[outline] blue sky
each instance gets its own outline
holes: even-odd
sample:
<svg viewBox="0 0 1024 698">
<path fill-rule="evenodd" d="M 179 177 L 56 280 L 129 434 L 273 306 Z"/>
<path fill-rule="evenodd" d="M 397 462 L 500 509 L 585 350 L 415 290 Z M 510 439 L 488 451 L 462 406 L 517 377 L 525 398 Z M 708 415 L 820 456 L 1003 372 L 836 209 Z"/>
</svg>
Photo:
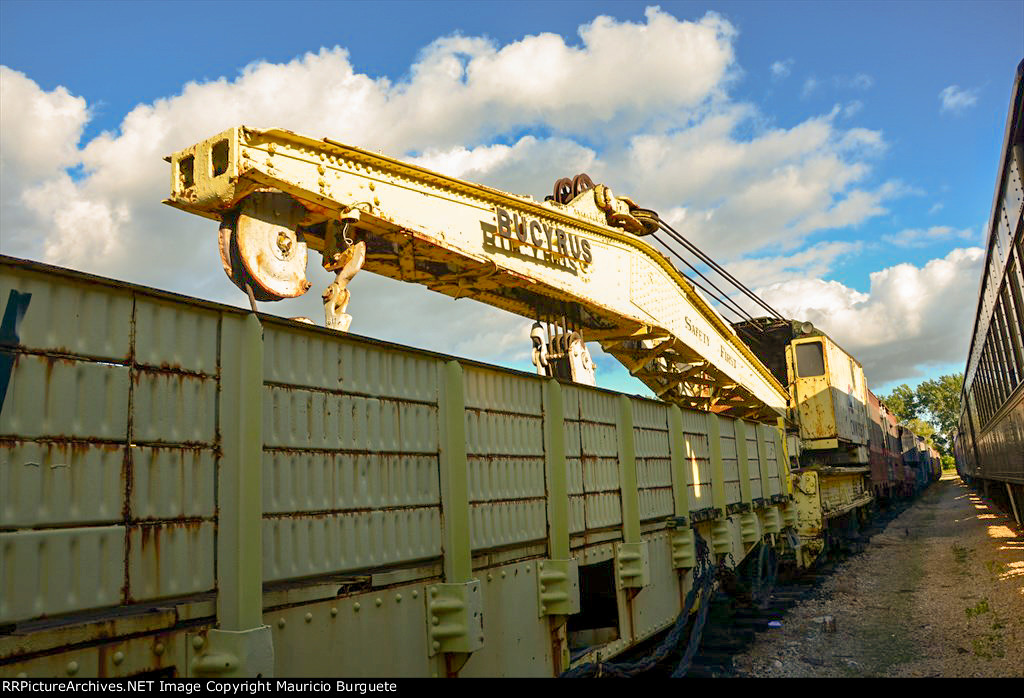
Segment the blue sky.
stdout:
<svg viewBox="0 0 1024 698">
<path fill-rule="evenodd" d="M 562 163 L 588 163 L 613 186 L 624 180 L 635 200 L 652 202 L 778 307 L 820 325 L 860 358 L 877 390 L 962 368 L 980 269 L 979 248 L 990 209 L 1013 72 L 1024 53 L 1024 2 L 871 3 L 661 2 L 653 13 L 644 2 L 139 3 L 29 2 L 6 0 L 0 4 L 0 85 L 4 86 L 0 251 L 238 304 L 233 287 L 221 280 L 209 230 L 179 213 L 160 210 L 162 163 L 149 163 L 143 142 L 170 153 L 216 131 L 191 133 L 180 121 L 217 124 L 217 110 L 252 125 L 277 125 L 424 158 L 423 162 L 467 178 L 542 197 Z M 440 349 L 452 347 L 451 335 L 423 333 L 400 310 L 413 306 L 441 318 L 452 312 L 423 290 L 358 279 L 367 295 L 395 304 L 395 313 L 378 313 L 353 286 L 353 331 Z M 424 123 L 400 136 L 355 129 L 377 105 L 402 100 L 444 114 L 443 96 L 423 78 L 432 58 L 462 61 L 466 126 Z M 505 316 L 485 309 L 448 328 L 463 355 L 529 369 Z M 538 97 L 532 105 L 517 80 L 576 67 L 595 93 L 577 97 L 583 117 L 568 116 Z M 142 227 L 209 246 L 190 256 L 167 254 L 159 268 L 138 263 Z M 363 106 L 346 101 L 331 73 L 350 71 L 379 93 Z M 471 65 L 495 58 L 511 72 L 504 85 L 470 84 Z M 512 48 L 546 45 L 536 37 L 547 32 L 561 37 L 558 49 L 533 65 Z M 629 377 L 606 357 L 599 359 L 601 384 L 633 390 Z M 91 254 L 76 254 L 75 221 L 86 220 L 97 237 Z M 619 50 L 596 42 L 602 26 L 610 36 L 646 37 Z M 479 105 L 504 101 L 521 116 L 500 120 Z M 636 152 L 655 153 L 649 173 L 625 167 Z M 642 55 L 650 81 L 626 75 Z M 274 67 L 294 78 L 279 85 L 270 79 Z M 775 218 L 763 197 L 786 201 Z M 135 166 L 152 169 L 152 178 L 127 174 Z M 371 311 L 387 319 L 359 324 Z M 675 161 L 691 163 L 685 172 L 671 169 Z M 68 200 L 65 212 L 47 201 Z M 460 146 L 483 160 L 459 156 Z M 292 112 L 273 101 L 296 102 Z M 322 60 L 303 57 L 329 49 Z"/>
</svg>

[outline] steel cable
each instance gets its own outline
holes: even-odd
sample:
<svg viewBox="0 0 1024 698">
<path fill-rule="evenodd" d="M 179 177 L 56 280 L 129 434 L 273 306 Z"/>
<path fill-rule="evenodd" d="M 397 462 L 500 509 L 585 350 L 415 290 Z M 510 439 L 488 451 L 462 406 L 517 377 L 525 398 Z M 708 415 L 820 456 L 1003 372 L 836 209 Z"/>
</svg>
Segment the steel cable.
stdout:
<svg viewBox="0 0 1024 698">
<path fill-rule="evenodd" d="M 719 296 L 703 287 L 690 277 L 686 277 L 692 284 L 707 294 L 712 298 L 736 314 L 741 318 L 751 321 L 753 321 L 753 317 L 734 301 L 723 291 L 687 260 L 677 251 L 661 239 L 654 234 L 650 236 L 660 244 L 674 256 L 681 261 L 719 293 Z"/>
<path fill-rule="evenodd" d="M 669 633 L 652 654 L 639 660 L 619 663 L 591 662 L 562 673 L 560 678 L 612 677 L 627 678 L 646 672 L 664 660 L 678 648 L 699 594 L 700 606 L 690 632 L 687 647 L 671 676 L 678 677 L 685 675 L 699 646 L 702 633 L 711 603 L 713 589 L 724 560 L 718 566 L 711 563 L 709 546 L 694 529 L 697 564 L 694 570 L 693 581 L 685 599 L 682 610 Z"/>
<path fill-rule="evenodd" d="M 779 320 L 787 320 L 781 314 L 763 300 L 705 253 L 670 226 L 663 220 L 659 218 L 658 222 L 659 226 L 681 245 L 734 285 L 738 290 Z"/>
</svg>

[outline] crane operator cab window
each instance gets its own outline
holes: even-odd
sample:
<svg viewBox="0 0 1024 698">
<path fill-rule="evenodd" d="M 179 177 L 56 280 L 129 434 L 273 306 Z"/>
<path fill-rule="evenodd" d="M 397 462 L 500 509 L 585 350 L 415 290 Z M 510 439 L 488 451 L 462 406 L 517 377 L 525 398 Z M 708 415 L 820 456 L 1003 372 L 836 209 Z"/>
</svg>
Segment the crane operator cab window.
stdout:
<svg viewBox="0 0 1024 698">
<path fill-rule="evenodd" d="M 825 374 L 823 347 L 821 342 L 810 342 L 796 345 L 796 356 L 798 377 L 802 378 L 820 376 Z"/>
</svg>

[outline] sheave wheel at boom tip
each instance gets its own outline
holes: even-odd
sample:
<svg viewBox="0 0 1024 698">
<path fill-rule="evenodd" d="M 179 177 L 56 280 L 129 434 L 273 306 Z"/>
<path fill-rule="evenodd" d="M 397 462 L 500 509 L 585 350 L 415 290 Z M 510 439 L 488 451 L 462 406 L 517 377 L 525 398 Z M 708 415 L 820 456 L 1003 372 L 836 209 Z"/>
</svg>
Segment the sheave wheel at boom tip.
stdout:
<svg viewBox="0 0 1024 698">
<path fill-rule="evenodd" d="M 246 198 L 236 215 L 225 217 L 221 225 L 219 237 L 220 256 L 225 272 L 235 285 L 244 291 L 247 284 L 251 287 L 256 300 L 272 301 L 301 296 L 311 287 L 305 276 L 308 253 L 306 243 L 299 240 L 296 230 L 306 211 L 289 196 L 279 193 L 258 192 Z"/>
</svg>

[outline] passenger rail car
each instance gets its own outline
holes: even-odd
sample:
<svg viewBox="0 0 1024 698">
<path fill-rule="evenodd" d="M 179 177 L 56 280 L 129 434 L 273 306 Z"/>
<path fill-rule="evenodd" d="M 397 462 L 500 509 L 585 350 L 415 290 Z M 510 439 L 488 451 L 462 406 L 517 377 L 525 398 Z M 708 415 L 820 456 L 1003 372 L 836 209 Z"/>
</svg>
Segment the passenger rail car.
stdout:
<svg viewBox="0 0 1024 698">
<path fill-rule="evenodd" d="M 1006 503 L 1018 522 L 1022 522 L 1024 502 L 1024 228 L 1022 224 L 1024 163 L 1024 66 L 1023 60 L 1016 70 L 988 229 L 985 260 L 961 399 L 961 414 L 955 440 L 955 451 L 958 472 L 965 478 Z"/>
</svg>

